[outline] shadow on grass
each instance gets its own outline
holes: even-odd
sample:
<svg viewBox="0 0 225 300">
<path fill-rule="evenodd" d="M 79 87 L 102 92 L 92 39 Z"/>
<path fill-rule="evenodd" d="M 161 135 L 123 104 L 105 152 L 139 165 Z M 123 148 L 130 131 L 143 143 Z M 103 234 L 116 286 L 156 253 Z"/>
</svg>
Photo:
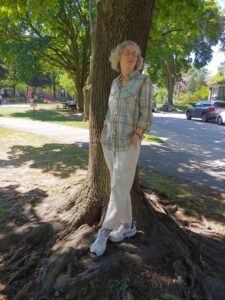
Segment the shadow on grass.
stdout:
<svg viewBox="0 0 225 300">
<path fill-rule="evenodd" d="M 160 203 L 169 207 L 175 205 L 182 210 L 184 215 L 191 219 L 194 218 L 201 222 L 205 218 L 209 221 L 213 221 L 219 223 L 223 226 L 225 231 L 225 211 L 224 194 L 218 190 L 207 188 L 209 187 L 200 187 L 190 183 L 191 182 L 180 181 L 172 176 L 170 176 L 146 169 L 140 167 L 139 172 L 140 180 L 144 187 L 146 188 L 150 187 L 161 199 Z"/>
<path fill-rule="evenodd" d="M 39 223 L 40 219 L 35 212 L 35 206 L 48 196 L 46 192 L 38 188 L 32 189 L 27 192 L 23 193 L 18 191 L 20 184 L 10 184 L 0 189 L 0 221 L 1 225 L 0 230 L 0 253 L 9 250 L 12 245 L 20 242 L 22 233 L 23 232 L 22 227 L 24 224 L 35 223 Z"/>
<path fill-rule="evenodd" d="M 32 109 L 22 112 L 18 112 L 10 113 L 10 116 L 16 118 L 28 118 L 37 120 L 41 121 L 45 121 L 52 122 L 50 121 L 65 122 L 72 121 L 83 122 L 82 116 L 74 114 L 73 112 L 73 115 L 66 116 L 56 110 L 37 109 L 33 111 Z"/>
<path fill-rule="evenodd" d="M 28 162 L 30 168 L 41 169 L 43 173 L 48 173 L 52 174 L 57 177 L 63 178 L 67 178 L 78 169 L 87 169 L 88 151 L 80 148 L 74 145 L 63 144 L 53 143 L 45 144 L 41 147 L 27 146 L 16 145 L 12 146 L 8 153 L 9 159 L 7 160 L 0 160 L 0 164 L 4 167 L 19 167 Z"/>
<path fill-rule="evenodd" d="M 20 185 L 18 184 L 8 184 L 0 189 L 0 256 L 0 299 L 12 299 L 25 281 L 27 276 L 31 278 L 36 266 L 40 260 L 39 251 L 40 247 L 46 250 L 51 247 L 54 230 L 52 224 L 44 221 L 43 223 L 35 211 L 35 206 L 44 200 L 48 195 L 44 190 L 37 188 L 31 189 L 24 193 L 19 191 Z M 12 284 L 15 280 L 16 285 Z M 29 268 L 25 268 L 28 264 Z"/>
</svg>

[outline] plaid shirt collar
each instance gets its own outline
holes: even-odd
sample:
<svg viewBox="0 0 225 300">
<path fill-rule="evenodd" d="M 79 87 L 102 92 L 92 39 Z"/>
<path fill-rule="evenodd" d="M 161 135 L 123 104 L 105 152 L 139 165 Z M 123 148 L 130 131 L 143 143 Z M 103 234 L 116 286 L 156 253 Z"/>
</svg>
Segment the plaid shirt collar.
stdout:
<svg viewBox="0 0 225 300">
<path fill-rule="evenodd" d="M 128 81 L 132 80 L 133 79 L 136 77 L 137 77 L 141 74 L 140 73 L 139 71 L 134 71 L 128 74 Z M 123 74 L 120 74 L 117 78 L 117 82 L 119 82 L 120 79 L 121 81 L 122 75 Z"/>
</svg>

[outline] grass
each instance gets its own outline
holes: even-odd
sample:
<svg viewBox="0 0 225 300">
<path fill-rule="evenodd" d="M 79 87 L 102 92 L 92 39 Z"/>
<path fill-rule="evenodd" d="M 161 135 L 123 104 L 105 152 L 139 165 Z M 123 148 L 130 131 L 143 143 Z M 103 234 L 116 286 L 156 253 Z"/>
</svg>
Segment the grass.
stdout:
<svg viewBox="0 0 225 300">
<path fill-rule="evenodd" d="M 35 110 L 28 106 L 29 107 L 0 107 L 0 116 L 3 117 L 24 119 L 41 121 L 44 122 L 49 122 L 57 124 L 62 124 L 67 126 L 83 128 L 88 128 L 88 122 L 83 122 L 83 118 L 80 114 L 76 114 L 71 111 L 72 112 L 63 112 L 57 111 L 56 106 L 57 108 L 57 104 L 38 104 L 35 108 Z"/>
<path fill-rule="evenodd" d="M 190 107 L 190 104 L 173 104 L 175 105 L 170 105 L 169 108 L 169 112 L 185 113 L 188 107 Z M 159 110 L 163 111 L 163 106 L 159 106 L 158 109 Z"/>
<path fill-rule="evenodd" d="M 0 128 L 0 142 L 2 146 L 0 151 L 1 157 L 4 157 L 5 151 L 18 167 L 28 164 L 30 168 L 41 169 L 43 173 L 50 173 L 58 177 L 65 178 L 74 173 L 76 169 L 87 169 L 88 151 L 76 146 L 72 144 L 62 144 L 54 142 L 44 137 L 29 133 L 10 129 Z"/>
<path fill-rule="evenodd" d="M 151 188 L 161 197 L 165 198 L 169 200 L 173 200 L 178 198 L 181 199 L 185 199 L 189 201 L 189 200 L 195 196 L 194 193 L 187 184 L 176 181 L 175 179 L 169 176 L 160 173 L 152 172 L 151 170 L 143 168 L 140 168 L 139 171 L 140 180 L 145 186 L 149 186 Z"/>
<path fill-rule="evenodd" d="M 4 217 L 9 215 L 10 213 L 10 209 L 6 208 L 0 207 L 0 217 Z"/>
<path fill-rule="evenodd" d="M 144 140 L 148 142 L 163 143 L 164 143 L 166 142 L 159 137 L 151 134 L 146 134 L 148 133 L 144 134 Z"/>
<path fill-rule="evenodd" d="M 171 106 L 170 106 L 172 111 L 178 112 L 181 113 L 185 113 L 188 107 L 190 107 L 190 104 L 175 104 Z"/>
<path fill-rule="evenodd" d="M 12 129 L 4 128 L 0 128 L 0 142 L 1 146 L 0 151 L 5 152 L 7 151 L 9 147 L 12 147 L 16 145 L 27 146 L 32 145 L 36 147 L 39 147 L 44 144 L 51 143 L 51 141 L 43 136 L 35 135 L 34 134 L 21 131 Z"/>
<path fill-rule="evenodd" d="M 225 223 L 225 208 L 224 195 L 218 191 L 207 189 L 207 187 L 201 188 L 185 182 L 177 180 L 176 178 L 152 171 L 148 169 L 143 168 L 139 168 L 139 173 L 140 181 L 143 185 L 151 188 L 160 199 L 164 199 L 168 201 L 182 209 L 185 215 L 188 216 L 190 222 L 195 219 L 201 220 L 203 216 L 208 220 L 212 222 L 213 226 L 220 232 L 224 235 Z"/>
</svg>

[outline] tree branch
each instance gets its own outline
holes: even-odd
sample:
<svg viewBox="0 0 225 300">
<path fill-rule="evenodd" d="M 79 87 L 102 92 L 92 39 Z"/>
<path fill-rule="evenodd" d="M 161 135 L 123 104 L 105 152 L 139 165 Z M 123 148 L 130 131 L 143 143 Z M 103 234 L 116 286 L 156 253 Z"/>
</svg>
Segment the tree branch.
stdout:
<svg viewBox="0 0 225 300">
<path fill-rule="evenodd" d="M 187 30 L 185 29 L 179 29 L 173 28 L 175 29 L 171 29 L 162 33 L 162 37 L 163 36 L 167 35 L 173 32 L 184 32 Z"/>
</svg>

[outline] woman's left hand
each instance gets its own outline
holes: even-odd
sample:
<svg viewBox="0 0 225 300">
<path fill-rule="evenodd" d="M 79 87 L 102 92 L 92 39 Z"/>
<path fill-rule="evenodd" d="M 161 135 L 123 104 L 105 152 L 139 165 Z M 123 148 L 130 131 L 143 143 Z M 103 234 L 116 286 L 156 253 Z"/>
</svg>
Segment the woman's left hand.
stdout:
<svg viewBox="0 0 225 300">
<path fill-rule="evenodd" d="M 131 144 L 134 145 L 135 148 L 137 148 L 137 147 L 140 143 L 140 139 L 138 135 L 136 134 L 134 134 L 131 139 Z"/>
</svg>

